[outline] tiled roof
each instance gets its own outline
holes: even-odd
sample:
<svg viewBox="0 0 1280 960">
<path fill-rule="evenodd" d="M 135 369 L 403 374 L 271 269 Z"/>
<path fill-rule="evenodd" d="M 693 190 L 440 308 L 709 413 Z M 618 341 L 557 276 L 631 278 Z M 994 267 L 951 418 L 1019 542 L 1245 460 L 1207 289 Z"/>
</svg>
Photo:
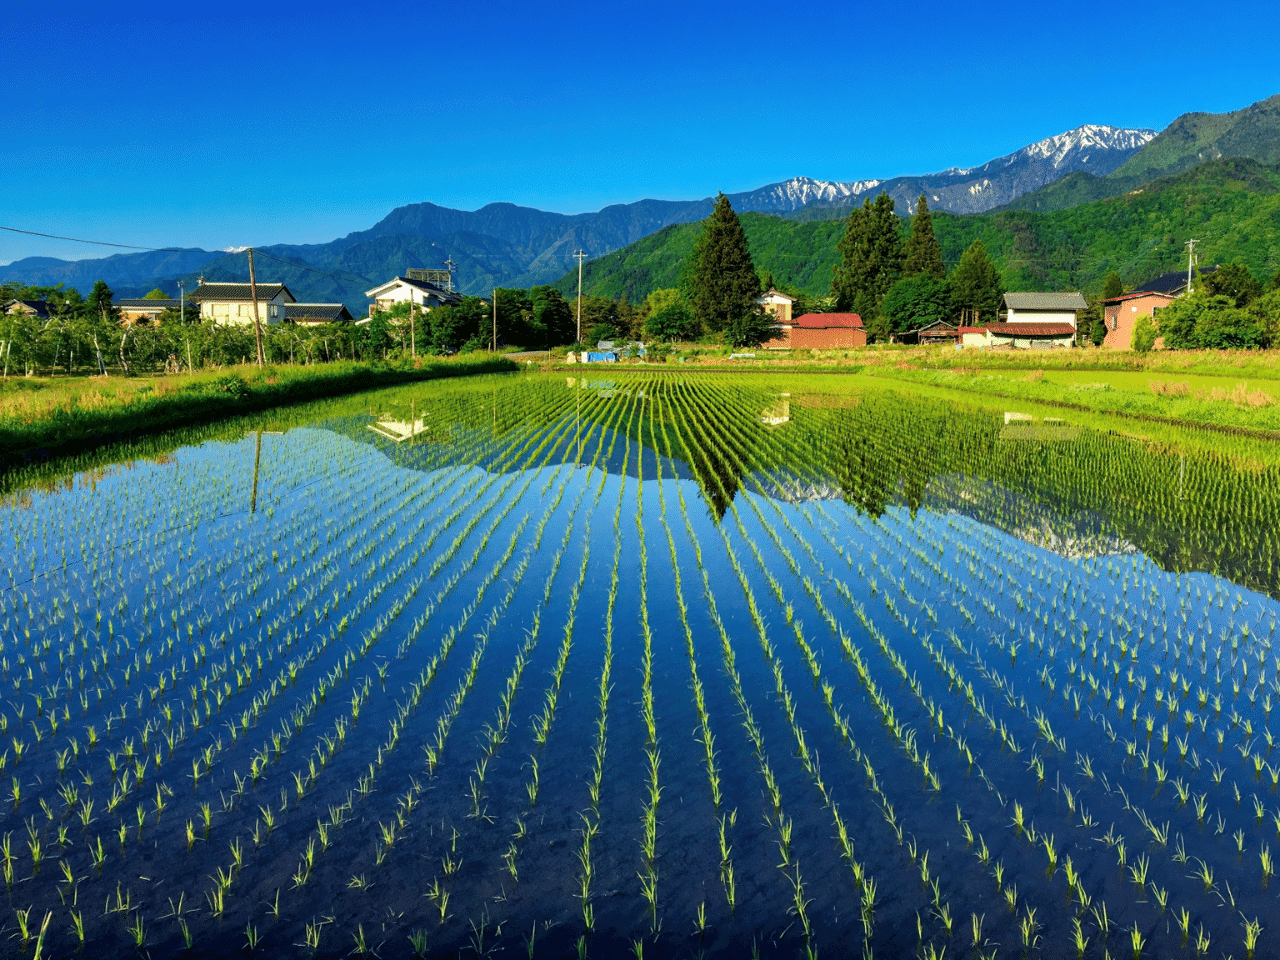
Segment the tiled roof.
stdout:
<svg viewBox="0 0 1280 960">
<path fill-rule="evenodd" d="M 971 334 L 980 334 L 985 335 L 987 327 L 978 326 L 961 326 L 957 328 L 957 332 L 962 335 Z"/>
<path fill-rule="evenodd" d="M 462 295 L 454 291 L 450 291 L 431 282 L 403 277 L 396 278 L 365 292 L 365 296 L 372 297 L 378 291 L 398 283 L 409 286 L 431 295 L 443 304 L 451 304 L 461 302 Z"/>
<path fill-rule="evenodd" d="M 1165 293 L 1171 295 L 1178 295 L 1186 289 L 1187 274 L 1184 269 L 1163 274 L 1139 286 L 1135 289 L 1145 292 Z M 1217 265 L 1199 268 L 1199 273 L 1204 276 L 1217 271 Z"/>
<path fill-rule="evenodd" d="M 1133 299 L 1149 296 L 1159 296 L 1171 299 L 1177 298 L 1175 294 L 1156 291 L 1135 291 L 1114 297 L 1103 299 L 1103 304 L 1113 304 L 1122 302 Z"/>
<path fill-rule="evenodd" d="M 842 328 L 863 328 L 862 318 L 856 313 L 807 313 L 792 320 L 792 326 L 813 329 Z"/>
<path fill-rule="evenodd" d="M 331 322 L 350 322 L 354 319 L 343 303 L 291 303 L 285 305 L 285 319 L 296 321 Z"/>
<path fill-rule="evenodd" d="M 797 299 L 777 290 L 776 288 L 770 288 L 769 291 L 756 300 L 758 302 L 762 302 L 767 299 L 774 297 L 786 300 L 790 302 L 794 302 Z"/>
<path fill-rule="evenodd" d="M 113 305 L 118 308 L 132 310 L 147 309 L 157 309 L 161 311 L 168 309 L 178 310 L 181 305 L 180 299 L 137 298 L 139 299 L 126 299 L 114 300 Z"/>
<path fill-rule="evenodd" d="M 196 302 L 207 301 L 252 301 L 251 285 L 247 283 L 207 282 L 202 283 L 186 298 Z M 289 303 L 297 300 L 284 283 L 257 283 L 257 297 L 259 301 L 270 301 L 283 291 L 287 296 Z"/>
<path fill-rule="evenodd" d="M 1068 323 L 1055 323 L 1016 322 L 1012 323 L 991 323 L 985 329 L 998 336 L 1024 337 L 1029 336 L 1048 336 L 1059 337 L 1073 335 L 1077 332 L 1075 327 Z"/>
<path fill-rule="evenodd" d="M 400 281 L 435 296 L 444 303 L 460 302 L 462 298 L 461 294 L 446 289 L 430 282 L 400 277 Z"/>
<path fill-rule="evenodd" d="M 1029 292 L 1012 292 L 1004 294 L 1004 303 L 1007 308 L 1015 310 L 1083 310 L 1087 308 L 1087 303 L 1078 291 L 1062 292 L 1037 293 Z"/>
<path fill-rule="evenodd" d="M 14 299 L 8 301 L 3 305 L 3 309 L 7 312 L 10 308 L 20 304 L 34 311 L 36 316 L 41 317 L 48 317 L 48 301 L 38 300 Z"/>
</svg>

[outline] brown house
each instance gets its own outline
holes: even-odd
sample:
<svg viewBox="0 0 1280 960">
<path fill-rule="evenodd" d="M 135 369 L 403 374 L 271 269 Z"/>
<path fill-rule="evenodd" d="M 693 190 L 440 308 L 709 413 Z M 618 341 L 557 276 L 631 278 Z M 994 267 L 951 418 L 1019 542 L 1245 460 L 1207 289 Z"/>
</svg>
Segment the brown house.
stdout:
<svg viewBox="0 0 1280 960">
<path fill-rule="evenodd" d="M 807 313 L 787 324 L 780 325 L 777 336 L 763 345 L 767 349 L 805 349 L 822 350 L 861 347 L 866 345 L 866 334 L 860 315 L 851 313 L 827 313 L 823 314 Z"/>
<path fill-rule="evenodd" d="M 1155 317 L 1155 313 L 1185 293 L 1189 284 L 1186 271 L 1174 271 L 1159 276 L 1139 286 L 1133 291 L 1103 301 L 1106 332 L 1103 345 L 1116 349 L 1130 349 L 1134 324 L 1139 316 Z M 1218 270 L 1217 265 L 1199 268 L 1199 273 L 1202 277 Z"/>
<path fill-rule="evenodd" d="M 1177 298 L 1174 294 L 1148 291 L 1131 293 L 1104 300 L 1104 321 L 1107 332 L 1102 345 L 1115 349 L 1127 350 L 1131 348 L 1133 329 L 1138 316 L 1154 317 L 1155 311 L 1166 306 Z"/>
</svg>

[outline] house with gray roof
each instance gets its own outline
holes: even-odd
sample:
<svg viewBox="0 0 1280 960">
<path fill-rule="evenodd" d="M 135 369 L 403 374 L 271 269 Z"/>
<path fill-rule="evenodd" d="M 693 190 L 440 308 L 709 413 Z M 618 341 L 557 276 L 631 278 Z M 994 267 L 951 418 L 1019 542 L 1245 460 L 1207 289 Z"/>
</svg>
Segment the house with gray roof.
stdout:
<svg viewBox="0 0 1280 960">
<path fill-rule="evenodd" d="M 209 282 L 202 279 L 194 292 L 187 299 L 199 304 L 201 320 L 212 319 L 215 323 L 245 325 L 254 323 L 253 294 L 250 283 Z M 285 321 L 285 305 L 298 302 L 284 283 L 258 283 L 256 287 L 259 320 L 270 325 Z"/>
<path fill-rule="evenodd" d="M 330 323 L 352 323 L 354 318 L 343 303 L 289 303 L 284 305 L 284 321 L 306 326 L 312 326 Z"/>
<path fill-rule="evenodd" d="M 1084 298 L 1078 291 L 1040 293 L 1032 292 L 1011 292 L 1004 295 L 1001 321 L 989 324 L 978 330 L 985 331 L 986 346 L 1024 349 L 1045 349 L 1072 347 L 1077 333 L 1078 313 L 1088 308 Z"/>
<path fill-rule="evenodd" d="M 11 299 L 4 303 L 0 310 L 4 315 L 11 315 L 22 314 L 46 320 L 50 317 L 48 302 L 43 300 Z"/>
<path fill-rule="evenodd" d="M 396 277 L 390 281 L 365 292 L 365 296 L 374 301 L 370 306 L 369 311 L 371 317 L 375 310 L 383 311 L 392 309 L 398 303 L 407 302 L 415 304 L 423 310 L 428 311 L 439 306 L 451 306 L 461 302 L 463 298 L 461 294 L 428 281 L 404 277 Z"/>
<path fill-rule="evenodd" d="M 166 310 L 179 311 L 181 306 L 181 299 L 167 299 L 128 298 L 115 300 L 113 304 L 120 312 L 121 321 L 128 324 L 140 322 L 149 324 L 157 322 L 161 314 Z"/>
</svg>

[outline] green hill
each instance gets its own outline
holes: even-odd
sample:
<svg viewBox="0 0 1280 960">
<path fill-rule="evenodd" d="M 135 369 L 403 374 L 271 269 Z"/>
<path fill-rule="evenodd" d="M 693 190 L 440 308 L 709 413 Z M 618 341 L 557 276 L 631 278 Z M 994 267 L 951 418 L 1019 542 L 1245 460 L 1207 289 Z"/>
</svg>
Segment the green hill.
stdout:
<svg viewBox="0 0 1280 960">
<path fill-rule="evenodd" d="M 1269 166 L 1249 159 L 1214 160 L 1124 195 L 1052 212 L 1009 210 L 967 217 L 935 213 L 932 220 L 948 267 L 954 266 L 973 239 L 980 238 L 1003 275 L 1007 288 L 1026 290 L 1077 289 L 1096 294 L 1111 269 L 1132 285 L 1186 265 L 1185 241 L 1196 237 L 1201 263 L 1243 262 L 1259 277 L 1271 277 L 1280 267 L 1280 164 Z M 757 271 L 770 271 L 779 282 L 809 294 L 827 294 L 844 221 L 803 222 L 750 213 L 741 216 Z M 701 223 L 671 226 L 585 265 L 583 292 L 640 301 L 653 290 L 678 286 Z M 576 294 L 577 272 L 573 270 L 555 284 L 568 296 Z"/>
<path fill-rule="evenodd" d="M 1081 203 L 1116 196 L 1143 187 L 1157 179 L 1181 173 L 1207 161 L 1225 158 L 1248 158 L 1267 164 L 1280 163 L 1280 93 L 1243 109 L 1225 114 L 1189 113 L 1179 117 L 1142 149 L 1110 174 L 1100 178 L 1080 170 L 1021 197 L 1001 209 L 1046 212 L 1067 209 Z"/>
</svg>

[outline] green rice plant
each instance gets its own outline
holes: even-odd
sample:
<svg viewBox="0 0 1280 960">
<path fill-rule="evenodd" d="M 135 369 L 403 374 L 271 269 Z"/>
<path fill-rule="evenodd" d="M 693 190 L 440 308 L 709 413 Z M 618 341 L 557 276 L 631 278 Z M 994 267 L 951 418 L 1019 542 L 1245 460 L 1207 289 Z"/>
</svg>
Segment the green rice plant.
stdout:
<svg viewBox="0 0 1280 960">
<path fill-rule="evenodd" d="M 1251 920 L 1242 916 L 1244 920 L 1243 926 L 1245 931 L 1244 938 L 1244 944 L 1246 951 L 1246 956 L 1252 960 L 1257 943 L 1263 928 L 1256 918 Z"/>
<path fill-rule="evenodd" d="M 1204 885 L 1205 893 L 1209 892 L 1214 887 L 1213 878 L 1213 871 L 1208 863 L 1195 857 L 1200 866 L 1190 874 L 1188 878 L 1201 880 Z"/>
<path fill-rule="evenodd" d="M 1140 960 L 1143 948 L 1147 939 L 1143 937 L 1139 928 L 1136 923 L 1130 932 L 1130 940 L 1133 952 L 1134 960 Z"/>
</svg>

